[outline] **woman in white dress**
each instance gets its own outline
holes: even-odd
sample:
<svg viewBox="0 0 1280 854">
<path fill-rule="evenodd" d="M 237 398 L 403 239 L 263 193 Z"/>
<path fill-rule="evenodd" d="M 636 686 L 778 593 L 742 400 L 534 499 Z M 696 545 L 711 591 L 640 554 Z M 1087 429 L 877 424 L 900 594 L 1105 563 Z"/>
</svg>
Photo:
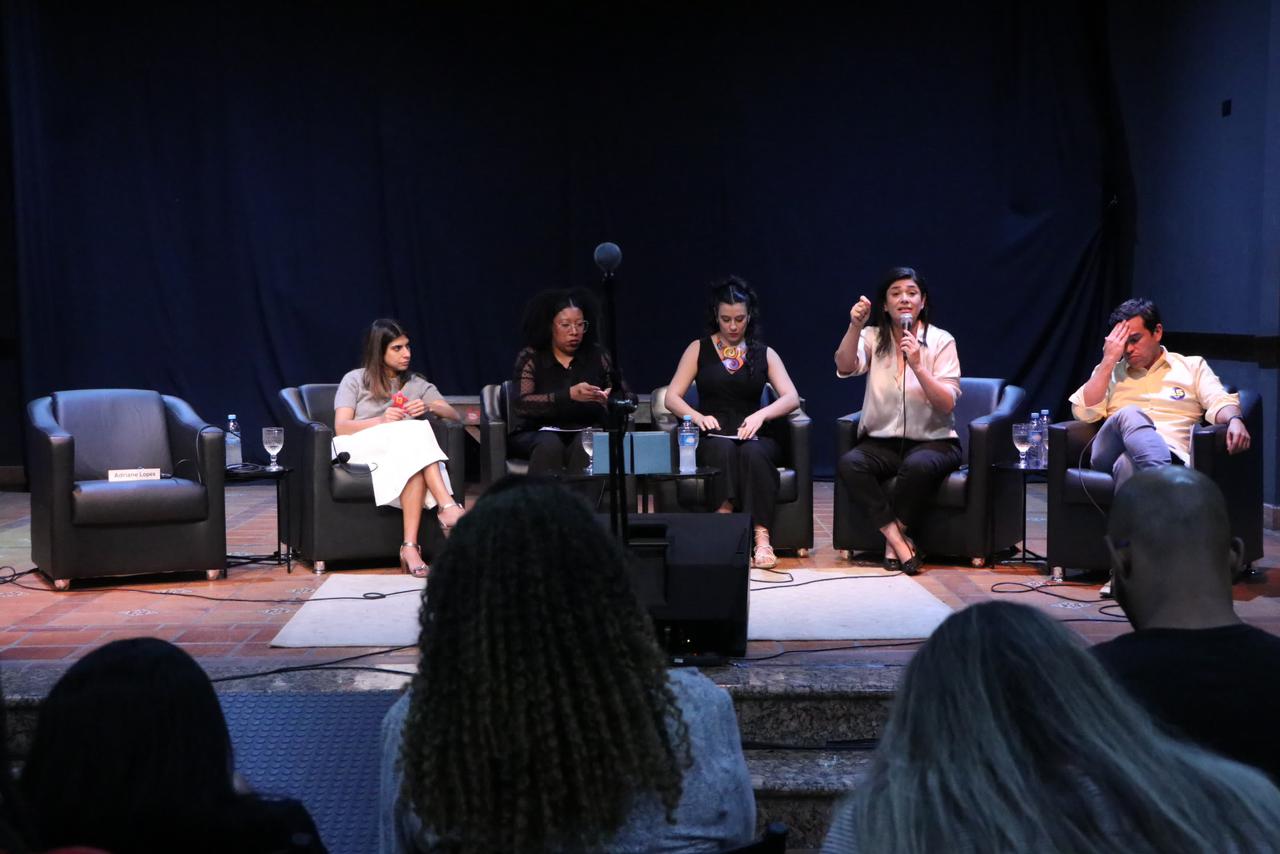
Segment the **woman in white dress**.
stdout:
<svg viewBox="0 0 1280 854">
<path fill-rule="evenodd" d="M 402 569 L 416 577 L 425 577 L 428 569 L 416 540 L 423 508 L 437 508 L 437 518 L 446 535 L 465 511 L 454 499 L 444 462 L 448 459 L 437 441 L 431 424 L 421 419 L 428 414 L 459 421 L 461 416 L 423 376 L 409 370 L 411 354 L 408 336 L 396 320 L 375 319 L 366 333 L 362 366 L 344 375 L 335 398 L 335 454 L 348 453 L 350 463 L 369 465 L 376 505 L 399 507 L 403 514 L 403 537 L 399 554 Z"/>
</svg>

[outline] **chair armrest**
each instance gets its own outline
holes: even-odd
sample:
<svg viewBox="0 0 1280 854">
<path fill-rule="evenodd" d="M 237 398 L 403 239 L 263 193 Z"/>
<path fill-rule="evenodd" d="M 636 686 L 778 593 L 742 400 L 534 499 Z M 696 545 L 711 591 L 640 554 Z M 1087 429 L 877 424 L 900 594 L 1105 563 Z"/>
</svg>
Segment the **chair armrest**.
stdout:
<svg viewBox="0 0 1280 854">
<path fill-rule="evenodd" d="M 812 422 L 810 417 L 799 407 L 787 416 L 787 427 L 790 457 L 790 467 L 796 471 L 802 489 L 812 479 L 810 438 Z"/>
<path fill-rule="evenodd" d="M 968 425 L 969 435 L 968 462 L 971 477 L 979 471 L 984 479 L 991 466 L 998 463 L 1013 461 L 1017 455 L 1012 443 L 1012 426 L 1025 401 L 1025 391 L 1018 386 L 1008 385 L 1003 389 L 996 408 L 989 413 L 974 419 Z"/>
<path fill-rule="evenodd" d="M 1082 461 L 1081 455 L 1086 446 L 1101 427 L 1102 421 L 1088 422 L 1076 420 L 1071 420 L 1051 424 L 1049 430 L 1049 456 L 1048 477 L 1051 482 L 1060 482 L 1064 479 L 1067 469 L 1090 464 L 1089 454 L 1085 454 Z"/>
<path fill-rule="evenodd" d="M 1226 455 L 1226 436 L 1227 424 L 1201 424 L 1192 429 L 1192 458 L 1197 468 L 1212 475 L 1211 457 L 1219 454 Z M 1240 398 L 1240 407 L 1245 426 L 1251 438 L 1250 450 L 1261 449 L 1264 432 L 1263 413 L 1259 395 L 1251 390 L 1243 389 L 1238 391 Z"/>
<path fill-rule="evenodd" d="M 173 474 L 211 486 L 210 477 L 215 471 L 225 473 L 225 448 L 224 431 L 202 419 L 186 401 L 170 395 L 162 395 L 166 410 L 166 424 L 173 463 Z"/>
<path fill-rule="evenodd" d="M 427 418 L 442 449 L 448 457 L 446 465 L 455 501 L 461 503 L 465 496 L 465 453 L 467 436 L 465 423 L 449 419 L 442 419 L 432 415 Z"/>
<path fill-rule="evenodd" d="M 50 397 L 42 397 L 31 402 L 27 408 L 31 428 L 28 432 L 28 449 L 29 479 L 33 502 L 42 501 L 46 507 L 60 509 L 69 521 L 71 491 L 74 484 L 74 437 L 62 428 L 52 416 L 52 401 Z"/>
<path fill-rule="evenodd" d="M 861 411 L 837 418 L 836 453 L 837 460 L 845 453 L 853 448 L 857 441 L 860 423 Z"/>
</svg>

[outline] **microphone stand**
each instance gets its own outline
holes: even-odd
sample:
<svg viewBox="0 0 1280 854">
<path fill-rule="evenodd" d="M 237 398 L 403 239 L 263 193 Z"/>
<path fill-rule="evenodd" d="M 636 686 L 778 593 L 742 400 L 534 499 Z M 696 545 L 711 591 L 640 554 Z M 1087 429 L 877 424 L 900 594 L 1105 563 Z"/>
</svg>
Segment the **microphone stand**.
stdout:
<svg viewBox="0 0 1280 854">
<path fill-rule="evenodd" d="M 603 280 L 605 325 L 611 362 L 609 375 L 610 393 L 607 403 L 607 420 L 609 439 L 611 518 L 611 531 L 625 547 L 629 543 L 628 509 L 626 498 L 624 439 L 628 417 L 635 409 L 635 403 L 623 393 L 617 342 L 615 304 L 615 278 L 613 270 L 603 272 Z"/>
</svg>

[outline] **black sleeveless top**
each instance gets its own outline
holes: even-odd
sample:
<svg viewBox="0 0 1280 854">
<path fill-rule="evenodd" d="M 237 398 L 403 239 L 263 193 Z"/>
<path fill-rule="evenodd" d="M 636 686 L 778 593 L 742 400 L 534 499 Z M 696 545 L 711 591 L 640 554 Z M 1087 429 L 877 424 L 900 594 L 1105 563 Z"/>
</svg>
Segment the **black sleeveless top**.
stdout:
<svg viewBox="0 0 1280 854">
<path fill-rule="evenodd" d="M 747 363 L 735 373 L 730 373 L 721 362 L 717 349 L 710 336 L 704 336 L 700 341 L 696 380 L 699 403 L 697 408 L 701 413 L 715 417 L 721 426 L 717 433 L 734 434 L 745 417 L 760 409 L 762 392 L 767 381 L 767 348 L 759 342 L 748 342 Z"/>
</svg>

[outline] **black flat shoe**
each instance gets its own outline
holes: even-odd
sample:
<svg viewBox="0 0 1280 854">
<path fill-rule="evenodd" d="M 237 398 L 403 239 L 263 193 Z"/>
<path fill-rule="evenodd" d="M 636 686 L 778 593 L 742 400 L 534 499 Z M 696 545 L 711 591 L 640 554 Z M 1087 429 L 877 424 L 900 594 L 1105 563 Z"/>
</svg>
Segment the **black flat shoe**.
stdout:
<svg viewBox="0 0 1280 854">
<path fill-rule="evenodd" d="M 922 554 L 916 553 L 912 558 L 901 565 L 901 571 L 905 574 L 911 576 L 918 575 L 924 563 L 924 558 Z"/>
</svg>

